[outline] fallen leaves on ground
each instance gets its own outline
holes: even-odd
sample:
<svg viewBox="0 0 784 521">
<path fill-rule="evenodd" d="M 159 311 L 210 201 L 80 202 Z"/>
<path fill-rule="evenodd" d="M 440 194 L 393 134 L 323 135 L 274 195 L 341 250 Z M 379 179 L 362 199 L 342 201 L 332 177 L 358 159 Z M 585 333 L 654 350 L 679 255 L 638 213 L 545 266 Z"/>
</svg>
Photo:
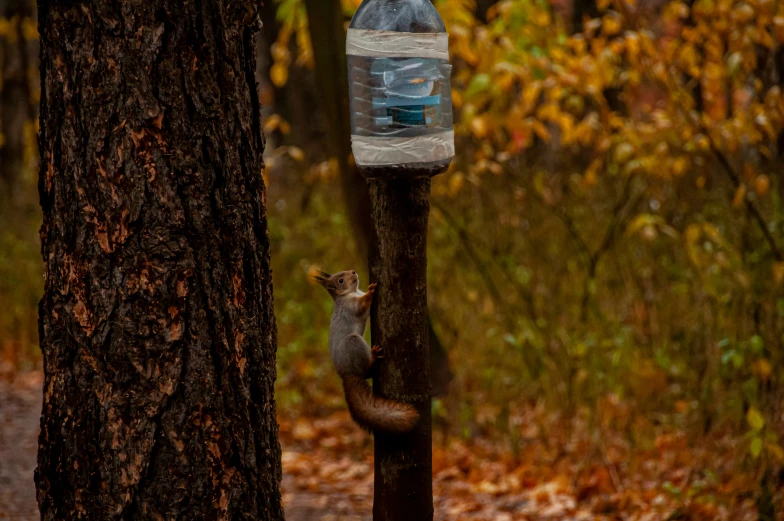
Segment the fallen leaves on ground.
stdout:
<svg viewBox="0 0 784 521">
<path fill-rule="evenodd" d="M 573 419 L 571 425 L 554 415 L 549 419 L 529 418 L 538 428 L 526 428 L 517 450 L 509 450 L 509 444 L 482 438 L 445 440 L 437 434 L 433 452 L 433 470 L 435 519 L 442 521 L 577 521 L 581 520 L 684 521 L 712 520 L 741 521 L 758 519 L 754 505 L 756 479 L 752 466 L 743 467 L 743 442 L 728 436 L 704 438 L 692 444 L 683 432 L 664 431 L 656 435 L 650 447 L 636 447 L 623 434 L 604 432 Z M 284 501 L 288 508 L 301 502 L 303 493 L 324 503 L 323 513 L 313 512 L 312 520 L 370 520 L 373 490 L 372 437 L 362 433 L 343 412 L 321 419 L 280 419 L 280 438 L 283 449 Z"/>
<path fill-rule="evenodd" d="M 578 521 L 582 520 L 677 521 L 756 521 L 757 476 L 753 462 L 745 459 L 747 440 L 725 435 L 691 437 L 670 427 L 653 433 L 650 444 L 611 429 L 590 426 L 578 416 L 568 421 L 561 415 L 541 409 L 528 411 L 520 419 L 520 437 L 513 443 L 484 436 L 467 439 L 448 438 L 436 431 L 433 453 L 435 521 Z M 283 498 L 288 521 L 369 521 L 372 516 L 373 486 L 373 438 L 356 427 L 344 411 L 322 418 L 280 418 L 280 439 L 283 450 Z M 40 373 L 32 373 L 11 384 L 0 382 L 0 479 L 5 495 L 0 494 L 0 518 L 10 515 L 14 519 L 35 519 L 36 513 L 32 472 L 34 468 L 41 386 Z M 782 491 L 774 499 L 781 517 Z"/>
</svg>

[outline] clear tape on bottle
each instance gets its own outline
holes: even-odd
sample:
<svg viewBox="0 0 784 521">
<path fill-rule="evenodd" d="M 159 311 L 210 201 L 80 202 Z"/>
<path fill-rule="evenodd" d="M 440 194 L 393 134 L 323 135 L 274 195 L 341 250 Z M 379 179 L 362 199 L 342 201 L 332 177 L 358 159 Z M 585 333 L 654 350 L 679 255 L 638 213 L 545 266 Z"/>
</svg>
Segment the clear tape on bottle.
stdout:
<svg viewBox="0 0 784 521">
<path fill-rule="evenodd" d="M 407 57 L 434 58 L 448 61 L 448 33 L 404 33 L 392 31 L 349 29 L 347 34 L 346 55 L 374 57 Z"/>
<path fill-rule="evenodd" d="M 447 161 L 454 156 L 454 134 L 450 84 L 451 66 L 448 62 L 448 42 L 446 33 L 406 33 L 349 29 L 347 44 L 351 106 L 352 146 L 356 163 L 361 166 L 400 165 L 431 163 Z"/>
</svg>

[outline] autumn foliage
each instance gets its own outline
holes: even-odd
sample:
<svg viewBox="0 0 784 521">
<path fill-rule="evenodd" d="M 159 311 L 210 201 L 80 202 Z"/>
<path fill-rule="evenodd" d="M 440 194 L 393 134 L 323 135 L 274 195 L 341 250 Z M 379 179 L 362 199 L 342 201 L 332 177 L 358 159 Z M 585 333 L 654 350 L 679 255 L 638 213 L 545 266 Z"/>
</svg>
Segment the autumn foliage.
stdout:
<svg viewBox="0 0 784 521">
<path fill-rule="evenodd" d="M 499 0 L 483 13 L 475 0 L 435 0 L 449 31 L 458 154 L 449 172 L 434 179 L 428 261 L 429 307 L 436 330 L 447 349 L 455 376 L 449 395 L 434 402 L 433 415 L 443 448 L 435 449 L 436 491 L 450 498 L 492 497 L 494 508 L 517 494 L 529 504 L 538 495 L 550 505 L 570 505 L 553 520 L 583 512 L 604 519 L 755 519 L 784 511 L 779 475 L 784 462 L 784 217 L 784 2 L 773 0 L 603 0 L 584 2 L 596 16 L 574 17 L 575 1 Z M 261 43 L 268 53 L 259 93 L 266 109 L 268 201 L 279 337 L 277 394 L 288 467 L 298 490 L 316 487 L 303 455 L 341 461 L 343 453 L 368 454 L 368 442 L 352 438 L 339 414 L 345 406 L 325 348 L 331 302 L 306 280 L 309 270 L 359 269 L 365 281 L 364 261 L 354 253 L 351 227 L 339 201 L 338 162 L 323 145 L 330 126 L 319 109 L 318 87 L 312 80 L 313 54 L 303 0 L 278 0 L 274 39 Z M 17 321 L 0 318 L 0 344 L 13 370 L 36 361 L 29 333 L 38 283 L 34 233 L 10 230 L 0 208 L 0 300 L 14 302 Z M 481 517 L 483 505 L 465 500 L 440 506 L 455 509 L 453 518 L 504 519 L 503 509 Z M 347 481 L 367 479 L 366 459 L 321 469 Z M 24 262 L 25 284 L 17 284 L 8 244 Z M 360 1 L 344 0 L 346 23 Z"/>
</svg>

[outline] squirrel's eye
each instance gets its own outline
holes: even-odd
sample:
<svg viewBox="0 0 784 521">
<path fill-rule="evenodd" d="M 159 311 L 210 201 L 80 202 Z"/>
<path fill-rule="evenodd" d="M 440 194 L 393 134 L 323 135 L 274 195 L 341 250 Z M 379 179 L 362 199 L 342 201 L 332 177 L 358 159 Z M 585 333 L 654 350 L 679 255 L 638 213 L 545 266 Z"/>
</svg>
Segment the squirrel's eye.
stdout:
<svg viewBox="0 0 784 521">
<path fill-rule="evenodd" d="M 342 284 L 343 283 L 343 279 L 341 279 L 343 278 L 339 279 L 339 283 Z"/>
</svg>

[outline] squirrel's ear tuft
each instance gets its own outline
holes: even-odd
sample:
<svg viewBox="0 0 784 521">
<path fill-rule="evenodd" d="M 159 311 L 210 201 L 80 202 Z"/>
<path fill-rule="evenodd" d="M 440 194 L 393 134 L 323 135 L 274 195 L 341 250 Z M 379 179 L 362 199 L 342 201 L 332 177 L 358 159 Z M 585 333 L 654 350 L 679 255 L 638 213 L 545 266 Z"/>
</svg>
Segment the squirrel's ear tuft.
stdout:
<svg viewBox="0 0 784 521">
<path fill-rule="evenodd" d="M 318 270 L 315 270 L 317 274 L 313 276 L 313 279 L 322 285 L 326 287 L 326 284 L 331 276 L 331 275 L 322 271 Z"/>
</svg>

